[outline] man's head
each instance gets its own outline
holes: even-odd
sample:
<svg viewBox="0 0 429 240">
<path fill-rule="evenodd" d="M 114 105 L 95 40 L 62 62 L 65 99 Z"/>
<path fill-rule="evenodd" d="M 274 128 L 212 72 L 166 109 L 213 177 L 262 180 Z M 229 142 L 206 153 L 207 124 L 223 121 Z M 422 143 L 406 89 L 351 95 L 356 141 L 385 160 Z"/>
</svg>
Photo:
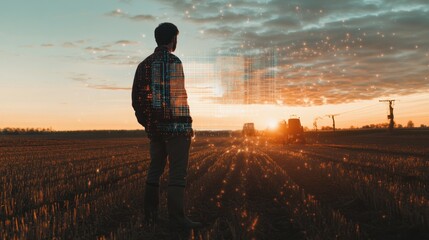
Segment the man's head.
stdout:
<svg viewBox="0 0 429 240">
<path fill-rule="evenodd" d="M 178 29 L 175 25 L 171 23 L 165 22 L 166 23 L 161 23 L 155 30 L 155 38 L 158 45 L 159 46 L 164 46 L 169 45 L 168 47 L 170 48 L 172 52 L 174 52 L 176 48 L 177 42 L 177 35 L 179 34 L 179 30 Z"/>
</svg>

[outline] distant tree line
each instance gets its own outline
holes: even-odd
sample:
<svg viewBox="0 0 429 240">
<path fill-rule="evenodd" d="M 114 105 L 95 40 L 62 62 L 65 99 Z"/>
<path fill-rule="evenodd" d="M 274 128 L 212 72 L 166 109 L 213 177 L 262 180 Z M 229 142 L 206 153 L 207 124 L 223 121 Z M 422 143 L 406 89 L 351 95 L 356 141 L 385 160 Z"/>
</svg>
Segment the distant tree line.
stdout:
<svg viewBox="0 0 429 240">
<path fill-rule="evenodd" d="M 50 133 L 55 131 L 51 129 L 53 128 L 15 128 L 5 127 L 7 128 L 0 129 L 0 133 L 4 135 L 11 135 L 30 134 L 37 134 Z"/>
<path fill-rule="evenodd" d="M 374 128 L 387 128 L 389 127 L 389 123 L 381 123 L 379 124 L 374 124 L 366 125 L 362 126 L 363 129 Z M 401 124 L 396 124 L 395 122 L 395 128 L 414 128 L 416 127 L 413 121 L 411 120 L 409 120 L 405 126 Z M 421 123 L 420 128 L 427 128 L 428 126 L 424 124 L 422 124 Z"/>
<path fill-rule="evenodd" d="M 364 129 L 376 129 L 385 128 L 387 129 L 389 127 L 389 123 L 381 123 L 377 124 L 373 124 L 365 125 L 360 128 Z"/>
<path fill-rule="evenodd" d="M 373 124 L 363 125 L 360 129 L 386 129 L 389 127 L 389 123 L 379 123 L 377 124 Z M 405 126 L 401 124 L 395 124 L 395 128 L 414 128 L 416 127 L 413 121 L 409 120 Z M 322 126 L 321 129 L 326 131 L 328 130 L 332 130 L 334 129 L 330 126 Z M 428 128 L 429 126 L 426 125 L 421 123 L 420 128 Z M 359 129 L 358 127 L 352 126 L 351 125 L 349 129 Z"/>
</svg>

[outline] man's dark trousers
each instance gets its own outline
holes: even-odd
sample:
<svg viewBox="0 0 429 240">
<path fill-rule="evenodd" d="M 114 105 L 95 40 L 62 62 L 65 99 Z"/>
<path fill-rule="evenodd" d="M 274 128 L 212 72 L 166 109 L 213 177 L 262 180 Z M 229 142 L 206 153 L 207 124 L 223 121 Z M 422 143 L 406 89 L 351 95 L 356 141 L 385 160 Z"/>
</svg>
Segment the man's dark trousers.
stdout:
<svg viewBox="0 0 429 240">
<path fill-rule="evenodd" d="M 164 171 L 168 155 L 169 165 L 169 186 L 185 187 L 186 183 L 187 170 L 188 166 L 189 151 L 191 142 L 191 136 L 161 136 L 159 137 L 152 137 L 150 141 L 150 153 L 151 161 L 146 182 L 148 185 L 159 186 L 159 180 Z"/>
</svg>

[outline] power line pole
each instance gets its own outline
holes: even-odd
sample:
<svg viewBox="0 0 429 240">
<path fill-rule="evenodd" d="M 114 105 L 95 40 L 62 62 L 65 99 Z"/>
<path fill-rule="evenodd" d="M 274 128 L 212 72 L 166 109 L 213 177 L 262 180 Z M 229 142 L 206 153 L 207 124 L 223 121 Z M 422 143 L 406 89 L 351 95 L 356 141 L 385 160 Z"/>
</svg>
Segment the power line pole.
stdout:
<svg viewBox="0 0 429 240">
<path fill-rule="evenodd" d="M 394 120 L 393 107 L 393 103 L 396 101 L 393 99 L 388 99 L 386 100 L 379 100 L 379 102 L 388 102 L 389 104 L 389 110 L 390 114 L 386 117 L 389 119 L 390 119 L 389 126 L 389 131 L 393 131 L 394 125 Z"/>
<path fill-rule="evenodd" d="M 335 116 L 338 116 L 340 114 L 332 114 L 330 115 L 325 115 L 327 116 L 331 118 L 332 118 L 333 124 L 333 131 L 335 132 L 336 131 L 335 124 Z"/>
</svg>

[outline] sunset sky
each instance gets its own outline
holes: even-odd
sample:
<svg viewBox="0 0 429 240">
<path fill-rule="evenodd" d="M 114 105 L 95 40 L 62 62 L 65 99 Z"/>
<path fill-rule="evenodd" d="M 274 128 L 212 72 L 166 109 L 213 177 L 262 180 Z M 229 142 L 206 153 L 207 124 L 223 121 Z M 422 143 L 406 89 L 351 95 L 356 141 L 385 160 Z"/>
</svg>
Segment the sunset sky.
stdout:
<svg viewBox="0 0 429 240">
<path fill-rule="evenodd" d="M 395 99 L 395 122 L 405 125 L 411 119 L 417 127 L 421 124 L 429 125 L 429 6 L 428 0 L 251 0 L 247 1 L 131 0 L 100 0 L 46 1 L 15 0 L 2 2 L 0 12 L 0 127 L 51 127 L 56 130 L 117 129 L 139 129 L 131 104 L 131 88 L 136 66 L 157 47 L 152 33 L 160 22 L 172 22 L 179 27 L 178 47 L 175 53 L 183 61 L 190 107 L 195 129 L 240 129 L 245 122 L 254 122 L 257 129 L 264 129 L 292 115 L 300 117 L 304 125 L 311 129 L 316 118 L 319 127 L 331 125 L 332 121 L 325 115 L 336 114 L 337 128 L 359 127 L 366 124 L 387 122 L 388 106 L 379 99 Z M 249 58 L 261 61 L 251 72 L 262 90 L 269 83 L 270 101 L 255 96 L 249 104 L 243 103 L 243 84 L 247 81 L 242 64 Z M 265 57 L 270 54 L 276 60 L 265 65 Z M 266 79 L 266 73 L 272 73 L 271 84 Z"/>
</svg>

